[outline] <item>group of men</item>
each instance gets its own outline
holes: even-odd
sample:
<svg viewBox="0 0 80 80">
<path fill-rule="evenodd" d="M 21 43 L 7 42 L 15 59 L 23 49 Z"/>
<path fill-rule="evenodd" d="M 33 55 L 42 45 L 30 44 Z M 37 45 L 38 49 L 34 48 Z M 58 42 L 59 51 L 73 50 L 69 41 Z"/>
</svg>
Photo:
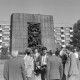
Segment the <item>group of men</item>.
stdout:
<svg viewBox="0 0 80 80">
<path fill-rule="evenodd" d="M 48 56 L 47 53 L 47 49 L 48 48 L 44 47 L 42 49 L 42 54 L 40 56 L 40 61 L 41 59 L 40 64 L 39 70 L 40 68 L 41 79 L 43 80 L 47 79 L 48 80 L 55 80 L 53 79 L 57 80 L 56 79 L 58 80 L 62 78 L 63 74 L 63 70 L 62 61 L 60 57 L 58 57 L 59 53 L 54 54 L 53 52 L 52 56 Z M 5 62 L 3 75 L 5 80 L 26 80 L 27 79 L 26 76 L 27 78 L 25 71 L 25 61 L 29 59 L 26 59 L 29 57 L 24 57 L 24 59 L 19 58 L 21 57 L 17 57 L 18 55 L 18 51 L 13 51 L 11 54 L 12 56 L 13 57 Z M 29 80 L 32 78 L 28 78 Z"/>
<path fill-rule="evenodd" d="M 41 75 L 41 80 L 61 80 L 63 77 L 63 71 L 66 76 L 66 78 L 64 79 L 69 80 L 78 80 L 75 75 L 79 75 L 79 62 L 78 57 L 76 57 L 74 53 L 73 52 L 73 51 L 68 50 L 68 54 L 67 54 L 68 56 L 66 57 L 68 57 L 66 61 L 65 67 L 63 68 L 62 60 L 60 56 L 60 51 L 51 52 L 50 51 L 51 55 L 48 55 L 47 52 L 47 48 L 45 47 L 42 48 L 42 53 L 39 54 L 38 51 L 37 52 L 35 48 L 36 53 L 34 54 L 30 54 L 32 53 L 30 49 L 26 51 L 26 54 L 24 58 L 16 57 L 18 56 L 18 52 L 17 51 L 13 51 L 12 54 L 11 52 L 12 58 L 7 61 L 6 62 L 4 66 L 4 70 L 3 74 L 4 73 L 3 75 L 5 79 L 6 80 L 34 80 L 36 79 L 32 77 L 32 73 L 34 76 L 35 72 L 38 73 L 38 69 Z M 36 64 L 37 63 L 39 64 Z"/>
</svg>

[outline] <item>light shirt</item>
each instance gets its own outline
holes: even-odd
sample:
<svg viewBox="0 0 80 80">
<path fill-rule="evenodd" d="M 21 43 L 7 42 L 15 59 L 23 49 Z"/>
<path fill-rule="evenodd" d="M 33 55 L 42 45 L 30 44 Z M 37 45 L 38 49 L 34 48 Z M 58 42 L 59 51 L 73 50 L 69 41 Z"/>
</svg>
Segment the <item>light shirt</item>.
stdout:
<svg viewBox="0 0 80 80">
<path fill-rule="evenodd" d="M 60 56 L 62 56 L 67 52 L 65 50 L 67 49 L 63 48 L 60 52 Z"/>
<path fill-rule="evenodd" d="M 24 58 L 25 68 L 27 77 L 31 77 L 32 73 L 34 69 L 34 65 L 33 60 L 34 62 L 33 57 L 26 55 Z"/>
<path fill-rule="evenodd" d="M 78 53 L 77 52 L 73 53 L 75 54 L 76 58 L 78 58 Z"/>
<path fill-rule="evenodd" d="M 36 61 L 40 54 L 39 53 L 35 53 L 34 58 L 35 62 Z"/>
<path fill-rule="evenodd" d="M 74 53 L 72 52 L 70 52 L 68 56 L 69 56 Z"/>
<path fill-rule="evenodd" d="M 35 56 L 37 59 L 39 57 L 39 53 L 36 53 Z"/>
<path fill-rule="evenodd" d="M 63 54 L 63 48 L 60 52 L 60 56 L 64 55 Z"/>
<path fill-rule="evenodd" d="M 42 56 L 42 62 L 41 60 L 42 65 L 46 65 L 47 63 L 47 55 L 43 55 L 45 56 Z"/>
<path fill-rule="evenodd" d="M 27 53 L 24 57 L 24 61 L 26 59 L 27 55 Z"/>
<path fill-rule="evenodd" d="M 55 54 L 52 54 L 53 57 Z"/>
</svg>

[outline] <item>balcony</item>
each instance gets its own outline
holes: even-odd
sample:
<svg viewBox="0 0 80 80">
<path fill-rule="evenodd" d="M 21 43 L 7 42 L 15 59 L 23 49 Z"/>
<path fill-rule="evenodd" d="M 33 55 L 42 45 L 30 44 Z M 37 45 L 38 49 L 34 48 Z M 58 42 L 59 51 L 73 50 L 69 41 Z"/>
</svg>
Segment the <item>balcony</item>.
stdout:
<svg viewBox="0 0 80 80">
<path fill-rule="evenodd" d="M 61 32 L 64 32 L 64 29 L 61 29 Z"/>
<path fill-rule="evenodd" d="M 61 42 L 65 42 L 65 40 L 61 40 Z"/>
<path fill-rule="evenodd" d="M 70 37 L 73 37 L 73 35 L 70 35 Z"/>
<path fill-rule="evenodd" d="M 62 47 L 67 47 L 64 45 L 62 45 Z"/>
<path fill-rule="evenodd" d="M 73 30 L 70 30 L 70 32 L 73 32 Z"/>
<path fill-rule="evenodd" d="M 65 37 L 65 35 L 61 35 L 61 37 Z"/>
</svg>

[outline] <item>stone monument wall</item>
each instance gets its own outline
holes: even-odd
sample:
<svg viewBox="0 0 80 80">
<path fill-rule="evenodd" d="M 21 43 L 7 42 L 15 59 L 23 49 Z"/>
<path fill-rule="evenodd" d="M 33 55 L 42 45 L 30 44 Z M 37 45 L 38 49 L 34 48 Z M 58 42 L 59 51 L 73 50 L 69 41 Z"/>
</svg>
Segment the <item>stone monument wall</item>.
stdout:
<svg viewBox="0 0 80 80">
<path fill-rule="evenodd" d="M 50 50 L 51 49 L 55 49 L 56 44 L 55 46 L 54 30 L 53 20 L 53 16 L 49 15 L 45 15 L 35 14 L 27 14 L 17 13 L 13 13 L 11 16 L 11 50 L 18 50 L 20 52 L 24 52 L 28 46 L 28 23 L 40 23 L 41 31 L 41 45 L 45 46 Z"/>
</svg>

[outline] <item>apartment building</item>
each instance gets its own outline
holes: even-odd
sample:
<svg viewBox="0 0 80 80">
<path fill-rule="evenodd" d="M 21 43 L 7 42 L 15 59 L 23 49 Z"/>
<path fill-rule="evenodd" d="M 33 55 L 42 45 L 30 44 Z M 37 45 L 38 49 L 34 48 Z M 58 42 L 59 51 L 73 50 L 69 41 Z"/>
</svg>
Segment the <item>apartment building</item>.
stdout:
<svg viewBox="0 0 80 80">
<path fill-rule="evenodd" d="M 2 28 L 0 24 L 0 51 L 1 53 L 2 43 Z"/>
<path fill-rule="evenodd" d="M 58 27 L 54 27 L 54 32 L 55 38 L 55 42 L 59 44 L 63 47 L 66 47 L 64 46 L 68 45 L 69 41 L 70 42 L 72 36 L 73 38 L 73 27 L 67 26 L 62 26 L 61 28 L 60 24 Z"/>
<path fill-rule="evenodd" d="M 0 53 L 2 51 L 2 47 L 3 49 L 4 47 L 8 49 L 9 52 L 10 42 L 10 25 L 6 24 L 1 24 L 0 27 Z"/>
</svg>

